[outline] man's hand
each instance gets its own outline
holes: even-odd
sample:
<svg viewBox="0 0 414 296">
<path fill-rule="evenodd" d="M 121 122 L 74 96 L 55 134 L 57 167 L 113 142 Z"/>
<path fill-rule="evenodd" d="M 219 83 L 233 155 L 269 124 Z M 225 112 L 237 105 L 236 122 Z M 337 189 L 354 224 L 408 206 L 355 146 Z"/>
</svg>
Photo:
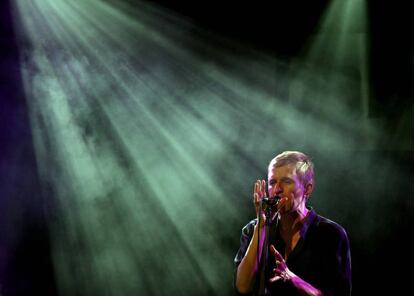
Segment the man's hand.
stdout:
<svg viewBox="0 0 414 296">
<path fill-rule="evenodd" d="M 276 249 L 273 245 L 270 245 L 270 250 L 273 255 L 274 255 L 276 263 L 276 267 L 273 270 L 274 276 L 268 281 L 273 282 L 275 282 L 281 280 L 285 282 L 286 281 L 290 280 L 293 276 L 294 275 L 288 268 L 284 259 L 281 255 Z"/>
<path fill-rule="evenodd" d="M 260 228 L 262 229 L 265 223 L 265 214 L 261 207 L 261 203 L 263 199 L 263 198 L 267 197 L 266 188 L 266 181 L 264 180 L 257 180 L 254 185 L 253 202 L 254 202 L 256 214 L 258 221 L 262 221 L 261 222 Z"/>
<path fill-rule="evenodd" d="M 289 281 L 298 291 L 300 295 L 319 296 L 323 296 L 323 293 L 318 289 L 309 284 L 289 270 L 284 259 L 281 255 L 275 248 L 272 244 L 270 249 L 275 258 L 276 262 L 276 268 L 273 269 L 274 275 L 269 281 L 273 283 L 274 282 L 281 280 L 284 282 Z"/>
</svg>

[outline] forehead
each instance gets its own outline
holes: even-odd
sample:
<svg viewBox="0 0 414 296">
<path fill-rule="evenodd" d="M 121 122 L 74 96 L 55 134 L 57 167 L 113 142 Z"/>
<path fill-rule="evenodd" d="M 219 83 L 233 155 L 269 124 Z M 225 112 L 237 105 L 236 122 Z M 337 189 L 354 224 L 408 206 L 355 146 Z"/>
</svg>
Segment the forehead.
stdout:
<svg viewBox="0 0 414 296">
<path fill-rule="evenodd" d="M 278 179 L 282 177 L 288 177 L 292 178 L 296 177 L 296 166 L 293 164 L 290 164 L 286 165 L 277 167 L 273 166 L 274 167 L 269 167 L 268 174 L 268 178 L 270 179 L 274 179 L 274 178 Z"/>
</svg>

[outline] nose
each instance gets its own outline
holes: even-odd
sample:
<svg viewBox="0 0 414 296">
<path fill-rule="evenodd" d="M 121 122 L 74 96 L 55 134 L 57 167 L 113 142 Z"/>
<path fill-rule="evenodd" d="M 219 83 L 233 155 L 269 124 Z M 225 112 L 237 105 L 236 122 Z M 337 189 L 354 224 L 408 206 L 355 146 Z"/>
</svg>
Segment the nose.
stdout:
<svg viewBox="0 0 414 296">
<path fill-rule="evenodd" d="M 272 186 L 271 190 L 272 188 L 271 192 L 271 196 L 279 195 L 279 194 L 283 192 L 283 189 L 281 187 L 279 182 L 277 182 Z"/>
<path fill-rule="evenodd" d="M 283 192 L 283 188 L 280 186 L 280 182 L 279 184 L 278 182 L 275 188 L 275 195 L 278 195 Z"/>
</svg>

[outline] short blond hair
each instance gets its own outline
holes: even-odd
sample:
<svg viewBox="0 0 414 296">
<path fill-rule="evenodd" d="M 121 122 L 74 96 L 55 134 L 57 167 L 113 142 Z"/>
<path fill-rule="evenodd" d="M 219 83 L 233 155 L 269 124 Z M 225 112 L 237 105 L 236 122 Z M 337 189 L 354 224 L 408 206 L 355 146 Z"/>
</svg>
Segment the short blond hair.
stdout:
<svg viewBox="0 0 414 296">
<path fill-rule="evenodd" d="M 313 184 L 314 174 L 314 165 L 311 159 L 305 154 L 301 152 L 297 151 L 284 151 L 271 160 L 268 167 L 269 172 L 273 167 L 279 167 L 287 165 L 295 165 L 296 173 L 301 181 L 303 185 Z"/>
</svg>

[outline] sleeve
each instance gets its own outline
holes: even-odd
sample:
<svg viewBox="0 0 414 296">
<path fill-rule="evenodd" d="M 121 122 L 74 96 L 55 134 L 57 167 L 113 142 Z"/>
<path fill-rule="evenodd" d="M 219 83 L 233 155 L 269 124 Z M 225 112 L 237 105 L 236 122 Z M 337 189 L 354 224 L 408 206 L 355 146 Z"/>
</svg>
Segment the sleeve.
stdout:
<svg viewBox="0 0 414 296">
<path fill-rule="evenodd" d="M 350 245 L 348 237 L 346 232 L 341 226 L 339 230 L 334 237 L 330 246 L 332 256 L 329 257 L 332 259 L 327 261 L 326 271 L 328 275 L 328 279 L 327 284 L 325 289 L 322 289 L 323 294 L 326 296 L 347 296 L 351 295 L 352 284 L 351 265 L 351 260 Z"/>
<path fill-rule="evenodd" d="M 241 232 L 240 243 L 240 247 L 234 259 L 234 266 L 233 283 L 233 287 L 236 294 L 237 295 L 241 295 L 241 294 L 237 292 L 236 286 L 235 283 L 236 283 L 237 269 L 242 260 L 243 259 L 251 240 L 253 235 L 254 227 L 257 221 L 253 220 L 250 222 L 245 226 L 243 228 Z"/>
</svg>

